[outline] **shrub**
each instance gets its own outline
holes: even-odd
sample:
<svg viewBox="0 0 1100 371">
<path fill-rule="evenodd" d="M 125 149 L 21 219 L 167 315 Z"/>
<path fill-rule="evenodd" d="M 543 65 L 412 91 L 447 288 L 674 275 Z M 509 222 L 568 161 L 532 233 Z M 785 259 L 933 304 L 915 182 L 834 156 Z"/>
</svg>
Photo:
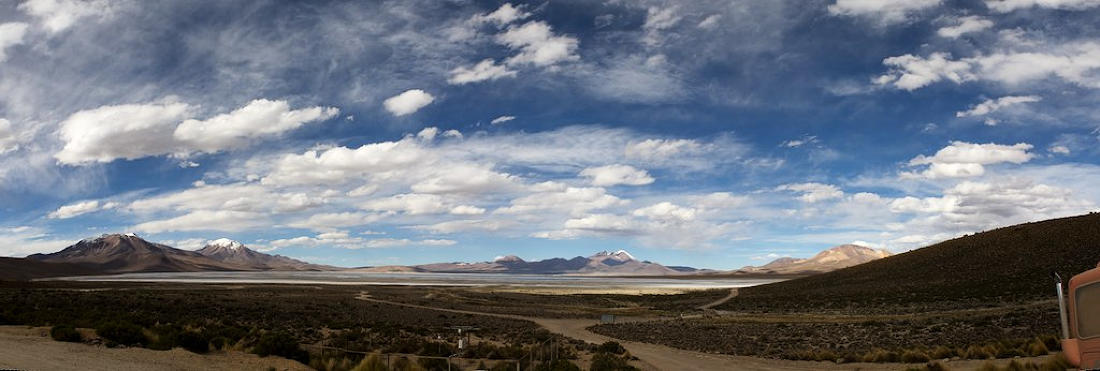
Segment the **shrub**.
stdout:
<svg viewBox="0 0 1100 371">
<path fill-rule="evenodd" d="M 50 334 L 53 339 L 58 341 L 71 342 L 82 342 L 82 337 L 79 332 L 75 331 L 77 330 L 71 326 L 63 326 L 55 326 L 51 329 Z"/>
<path fill-rule="evenodd" d="M 1037 339 L 1028 345 L 1027 352 L 1028 356 L 1041 356 L 1049 354 L 1049 350 L 1041 339 Z"/>
<path fill-rule="evenodd" d="M 837 354 L 832 351 L 827 349 L 822 350 L 818 350 L 814 352 L 813 351 L 810 359 L 816 361 L 824 361 L 835 362 L 839 358 Z"/>
<path fill-rule="evenodd" d="M 493 371 L 509 371 L 516 370 L 517 368 L 515 363 L 503 362 L 499 362 L 488 370 Z"/>
<path fill-rule="evenodd" d="M 942 364 L 938 362 L 930 362 L 921 367 L 916 367 L 907 369 L 907 371 L 948 371 L 948 369 Z"/>
<path fill-rule="evenodd" d="M 210 350 L 209 345 L 209 341 L 199 333 L 191 331 L 183 331 L 177 335 L 176 342 L 179 346 L 194 353 L 200 353 L 198 354 L 206 353 Z"/>
<path fill-rule="evenodd" d="M 904 352 L 901 356 L 901 361 L 905 363 L 922 363 L 927 362 L 931 359 L 924 352 L 913 350 L 909 350 Z"/>
<path fill-rule="evenodd" d="M 591 371 L 622 371 L 637 370 L 637 368 L 631 366 L 622 358 L 610 353 L 601 352 L 595 354 L 592 359 L 592 362 L 590 368 Z"/>
<path fill-rule="evenodd" d="M 262 356 L 275 355 L 298 361 L 304 364 L 309 364 L 309 354 L 300 348 L 296 338 L 284 332 L 269 332 L 262 335 L 253 349 L 253 353 Z"/>
<path fill-rule="evenodd" d="M 449 366 L 447 360 L 436 358 L 419 358 L 418 363 L 423 369 L 432 370 L 462 369 L 456 365 L 452 364 Z"/>
<path fill-rule="evenodd" d="M 220 336 L 213 338 L 210 342 L 214 349 L 223 350 L 227 350 L 228 347 L 232 345 L 227 337 Z"/>
<path fill-rule="evenodd" d="M 380 358 L 377 354 L 372 354 L 361 361 L 352 371 L 389 371 L 385 364 Z M 484 370 L 484 367 L 479 368 Z"/>
<path fill-rule="evenodd" d="M 110 343 L 132 346 L 144 344 L 148 344 L 148 340 L 143 332 L 141 327 L 128 322 L 120 321 L 118 322 L 109 322 L 102 324 L 96 329 L 96 333 L 100 336 L 108 340 L 108 346 L 113 345 Z"/>
<path fill-rule="evenodd" d="M 986 359 L 993 358 L 994 353 L 990 351 L 989 347 L 982 347 L 974 345 L 970 345 L 966 351 L 965 358 L 974 359 Z"/>
<path fill-rule="evenodd" d="M 943 346 L 938 346 L 933 349 L 929 355 L 933 359 L 940 360 L 944 359 L 948 359 L 956 355 L 955 351 L 950 348 Z"/>
<path fill-rule="evenodd" d="M 559 359 L 549 364 L 541 364 L 534 368 L 535 371 L 581 371 L 581 369 L 577 366 L 571 362 L 566 360 Z"/>
<path fill-rule="evenodd" d="M 626 352 L 626 350 L 619 342 L 609 341 L 599 345 L 596 349 L 596 352 L 608 353 L 613 354 L 622 354 Z"/>
<path fill-rule="evenodd" d="M 147 348 L 155 350 L 169 350 L 177 346 L 177 338 L 180 331 L 178 328 L 170 326 L 155 326 L 151 332 L 155 335 L 146 346 Z"/>
<path fill-rule="evenodd" d="M 899 354 L 895 352 L 891 351 L 887 351 L 879 349 L 875 351 L 872 355 L 871 362 L 880 363 L 890 363 L 899 362 L 901 358 Z"/>
<path fill-rule="evenodd" d="M 1009 371 L 1024 371 L 1028 370 L 1028 368 L 1025 364 L 1021 363 L 1016 360 L 1012 360 L 1004 369 L 1004 370 Z"/>
</svg>

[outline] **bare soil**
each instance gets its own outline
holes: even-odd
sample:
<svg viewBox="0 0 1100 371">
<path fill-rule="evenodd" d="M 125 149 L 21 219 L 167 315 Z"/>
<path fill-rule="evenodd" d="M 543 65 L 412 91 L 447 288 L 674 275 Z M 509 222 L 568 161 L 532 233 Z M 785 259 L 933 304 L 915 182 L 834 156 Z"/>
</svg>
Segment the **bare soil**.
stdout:
<svg viewBox="0 0 1100 371">
<path fill-rule="evenodd" d="M 49 337 L 49 327 L 0 326 L 0 369 L 43 370 L 102 370 L 106 371 L 183 370 L 290 370 L 311 370 L 307 366 L 298 362 L 275 356 L 262 357 L 237 351 L 219 352 L 203 355 L 192 353 L 178 348 L 167 351 L 158 351 L 141 348 L 110 348 L 79 343 L 71 343 L 55 341 Z"/>
</svg>

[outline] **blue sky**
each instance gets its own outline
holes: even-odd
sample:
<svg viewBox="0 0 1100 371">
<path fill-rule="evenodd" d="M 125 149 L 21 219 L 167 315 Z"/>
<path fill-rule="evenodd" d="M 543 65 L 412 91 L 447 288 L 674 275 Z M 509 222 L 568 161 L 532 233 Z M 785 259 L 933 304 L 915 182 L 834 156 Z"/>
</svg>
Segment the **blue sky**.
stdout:
<svg viewBox="0 0 1100 371">
<path fill-rule="evenodd" d="M 730 1 L 576 1 L 530 2 L 466 1 L 176 2 L 32 0 L 0 3 L 0 256 L 55 251 L 79 239 L 104 233 L 128 232 L 183 248 L 196 249 L 207 240 L 228 237 L 265 251 L 341 266 L 488 260 L 505 253 L 536 259 L 622 249 L 660 263 L 727 270 L 784 256 L 808 256 L 829 246 L 854 242 L 899 252 L 980 230 L 1098 210 L 1100 174 L 1100 2 L 1094 0 Z"/>
</svg>

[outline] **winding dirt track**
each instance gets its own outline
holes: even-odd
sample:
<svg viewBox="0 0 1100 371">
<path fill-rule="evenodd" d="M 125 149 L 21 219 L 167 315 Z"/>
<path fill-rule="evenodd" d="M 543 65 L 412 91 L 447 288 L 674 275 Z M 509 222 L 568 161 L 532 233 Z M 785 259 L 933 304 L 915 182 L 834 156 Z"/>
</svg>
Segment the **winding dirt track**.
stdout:
<svg viewBox="0 0 1100 371">
<path fill-rule="evenodd" d="M 725 303 L 732 299 L 738 295 L 738 288 L 731 288 L 729 294 L 725 297 L 714 302 L 709 303 L 698 307 L 698 309 L 703 310 L 707 310 Z"/>
<path fill-rule="evenodd" d="M 462 314 L 477 315 L 531 321 L 536 323 L 550 331 L 568 337 L 597 344 L 613 340 L 619 342 L 633 355 L 640 359 L 642 368 L 648 370 L 903 370 L 913 365 L 895 364 L 845 364 L 841 365 L 825 362 L 793 361 L 706 353 L 690 351 L 652 344 L 619 340 L 588 331 L 587 327 L 597 324 L 597 320 L 581 319 L 562 319 L 534 318 L 516 315 L 481 312 L 424 306 L 371 298 L 367 292 L 358 294 L 357 299 L 378 303 Z M 658 318 L 644 318 L 639 321 L 656 320 Z M 716 305 L 723 303 L 727 298 L 711 304 Z"/>
</svg>

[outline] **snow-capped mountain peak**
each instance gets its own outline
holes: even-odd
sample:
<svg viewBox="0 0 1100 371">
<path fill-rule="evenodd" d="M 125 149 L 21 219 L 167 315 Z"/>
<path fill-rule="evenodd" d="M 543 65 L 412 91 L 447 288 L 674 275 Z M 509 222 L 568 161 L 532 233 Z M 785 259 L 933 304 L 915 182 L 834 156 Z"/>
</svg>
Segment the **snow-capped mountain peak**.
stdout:
<svg viewBox="0 0 1100 371">
<path fill-rule="evenodd" d="M 523 262 L 524 260 L 515 255 L 507 255 L 505 256 L 498 256 L 494 258 L 492 262 L 494 263 L 511 262 Z"/>
<path fill-rule="evenodd" d="M 624 250 L 618 250 L 614 252 L 603 251 L 599 252 L 591 257 L 598 260 L 611 259 L 624 262 L 626 261 L 637 260 L 628 252 Z"/>
<path fill-rule="evenodd" d="M 209 246 L 216 246 L 223 247 L 227 248 L 231 250 L 237 250 L 242 248 L 244 246 L 240 242 L 226 238 L 221 238 L 214 240 L 210 241 L 206 244 Z"/>
<path fill-rule="evenodd" d="M 625 259 L 626 260 L 635 260 L 635 259 L 630 253 L 625 250 L 619 250 L 611 254 L 613 256 Z"/>
</svg>

